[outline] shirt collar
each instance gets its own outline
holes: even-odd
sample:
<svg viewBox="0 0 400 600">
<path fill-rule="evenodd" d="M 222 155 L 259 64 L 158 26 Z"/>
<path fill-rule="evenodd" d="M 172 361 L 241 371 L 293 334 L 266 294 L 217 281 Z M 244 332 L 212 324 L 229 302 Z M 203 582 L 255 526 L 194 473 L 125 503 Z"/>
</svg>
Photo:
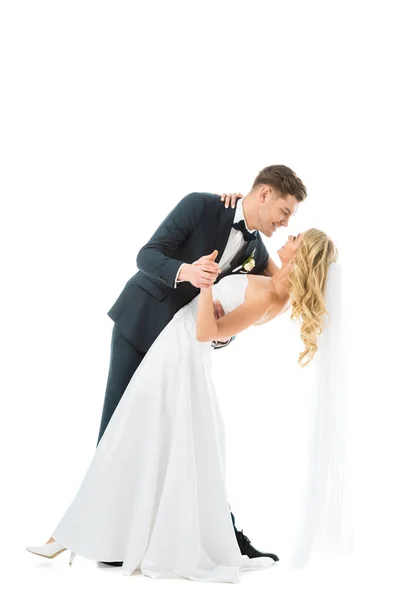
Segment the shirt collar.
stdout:
<svg viewBox="0 0 400 600">
<path fill-rule="evenodd" d="M 243 210 L 242 202 L 243 198 L 239 198 L 237 201 L 236 206 L 236 210 L 233 223 L 237 223 L 241 220 L 243 220 L 247 230 L 251 232 L 257 231 L 254 229 L 250 230 L 246 221 Z"/>
</svg>

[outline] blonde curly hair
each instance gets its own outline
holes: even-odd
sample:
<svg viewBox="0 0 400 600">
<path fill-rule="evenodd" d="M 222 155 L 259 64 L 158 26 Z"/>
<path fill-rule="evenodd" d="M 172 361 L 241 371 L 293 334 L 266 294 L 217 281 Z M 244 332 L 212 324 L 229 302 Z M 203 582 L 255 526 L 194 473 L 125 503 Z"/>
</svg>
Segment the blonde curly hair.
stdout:
<svg viewBox="0 0 400 600">
<path fill-rule="evenodd" d="M 290 317 L 291 321 L 300 323 L 300 336 L 306 348 L 299 354 L 298 362 L 301 367 L 306 366 L 313 358 L 318 348 L 317 340 L 322 331 L 323 316 L 327 313 L 324 297 L 329 264 L 337 261 L 338 254 L 337 250 L 331 239 L 323 232 L 312 227 L 304 232 L 293 262 L 293 268 L 289 274 L 291 304 L 292 312 Z"/>
</svg>

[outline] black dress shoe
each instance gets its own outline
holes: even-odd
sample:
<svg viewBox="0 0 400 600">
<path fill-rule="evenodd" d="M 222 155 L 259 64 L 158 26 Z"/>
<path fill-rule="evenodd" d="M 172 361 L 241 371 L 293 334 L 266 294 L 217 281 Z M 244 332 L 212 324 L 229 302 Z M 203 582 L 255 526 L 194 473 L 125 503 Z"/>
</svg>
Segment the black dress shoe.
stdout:
<svg viewBox="0 0 400 600">
<path fill-rule="evenodd" d="M 246 555 L 250 558 L 263 557 L 268 557 L 272 558 L 275 562 L 279 560 L 278 556 L 274 554 L 270 553 L 263 553 L 259 551 L 252 546 L 250 541 L 248 537 L 243 533 L 243 530 L 239 531 L 235 527 L 235 532 L 238 544 L 240 548 L 242 555 Z"/>
<path fill-rule="evenodd" d="M 113 566 L 122 566 L 123 564 L 123 562 L 119 561 L 112 562 L 100 561 L 98 561 L 102 563 L 100 564 L 105 564 Z"/>
</svg>

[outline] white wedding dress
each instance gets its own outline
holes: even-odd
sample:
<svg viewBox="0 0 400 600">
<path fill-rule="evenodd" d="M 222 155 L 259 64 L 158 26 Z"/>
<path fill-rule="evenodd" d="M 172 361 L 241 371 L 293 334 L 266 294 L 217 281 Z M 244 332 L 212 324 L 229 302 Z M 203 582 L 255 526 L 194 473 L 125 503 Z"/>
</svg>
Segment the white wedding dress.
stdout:
<svg viewBox="0 0 400 600">
<path fill-rule="evenodd" d="M 211 373 L 213 346 L 196 340 L 196 315 L 199 295 L 188 304 L 179 310 L 153 343 L 128 385 L 98 445 L 93 458 L 74 499 L 52 534 L 56 541 L 77 555 L 98 561 L 123 561 L 121 572 L 128 576 L 138 569 L 149 577 L 183 577 L 193 580 L 229 582 L 239 582 L 241 570 L 263 569 L 275 564 L 271 557 L 250 558 L 240 552 L 233 527 L 225 482 L 225 444 L 223 423 Z M 248 280 L 246 273 L 223 277 L 212 289 L 214 299 L 219 299 L 226 313 L 243 303 Z"/>
</svg>

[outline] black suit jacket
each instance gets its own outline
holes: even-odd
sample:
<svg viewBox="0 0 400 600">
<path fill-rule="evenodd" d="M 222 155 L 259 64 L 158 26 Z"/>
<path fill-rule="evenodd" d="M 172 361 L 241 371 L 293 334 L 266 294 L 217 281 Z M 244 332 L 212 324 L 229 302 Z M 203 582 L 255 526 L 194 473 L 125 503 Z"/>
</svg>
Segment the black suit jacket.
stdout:
<svg viewBox="0 0 400 600">
<path fill-rule="evenodd" d="M 177 271 L 182 263 L 192 263 L 204 255 L 210 254 L 216 248 L 218 252 L 216 263 L 220 261 L 228 240 L 234 218 L 235 210 L 231 208 L 226 209 L 219 196 L 215 194 L 193 192 L 184 197 L 166 217 L 145 246 L 139 252 L 137 258 L 138 272 L 129 280 L 108 314 L 126 338 L 140 351 L 146 352 L 177 311 L 192 300 L 201 291 L 188 282 L 183 282 L 174 288 Z M 254 252 L 255 266 L 251 272 L 255 274 L 261 274 L 268 263 L 268 252 L 258 232 L 256 232 L 256 239 L 249 242 L 227 271 L 219 275 L 216 282 L 240 265 Z"/>
</svg>

